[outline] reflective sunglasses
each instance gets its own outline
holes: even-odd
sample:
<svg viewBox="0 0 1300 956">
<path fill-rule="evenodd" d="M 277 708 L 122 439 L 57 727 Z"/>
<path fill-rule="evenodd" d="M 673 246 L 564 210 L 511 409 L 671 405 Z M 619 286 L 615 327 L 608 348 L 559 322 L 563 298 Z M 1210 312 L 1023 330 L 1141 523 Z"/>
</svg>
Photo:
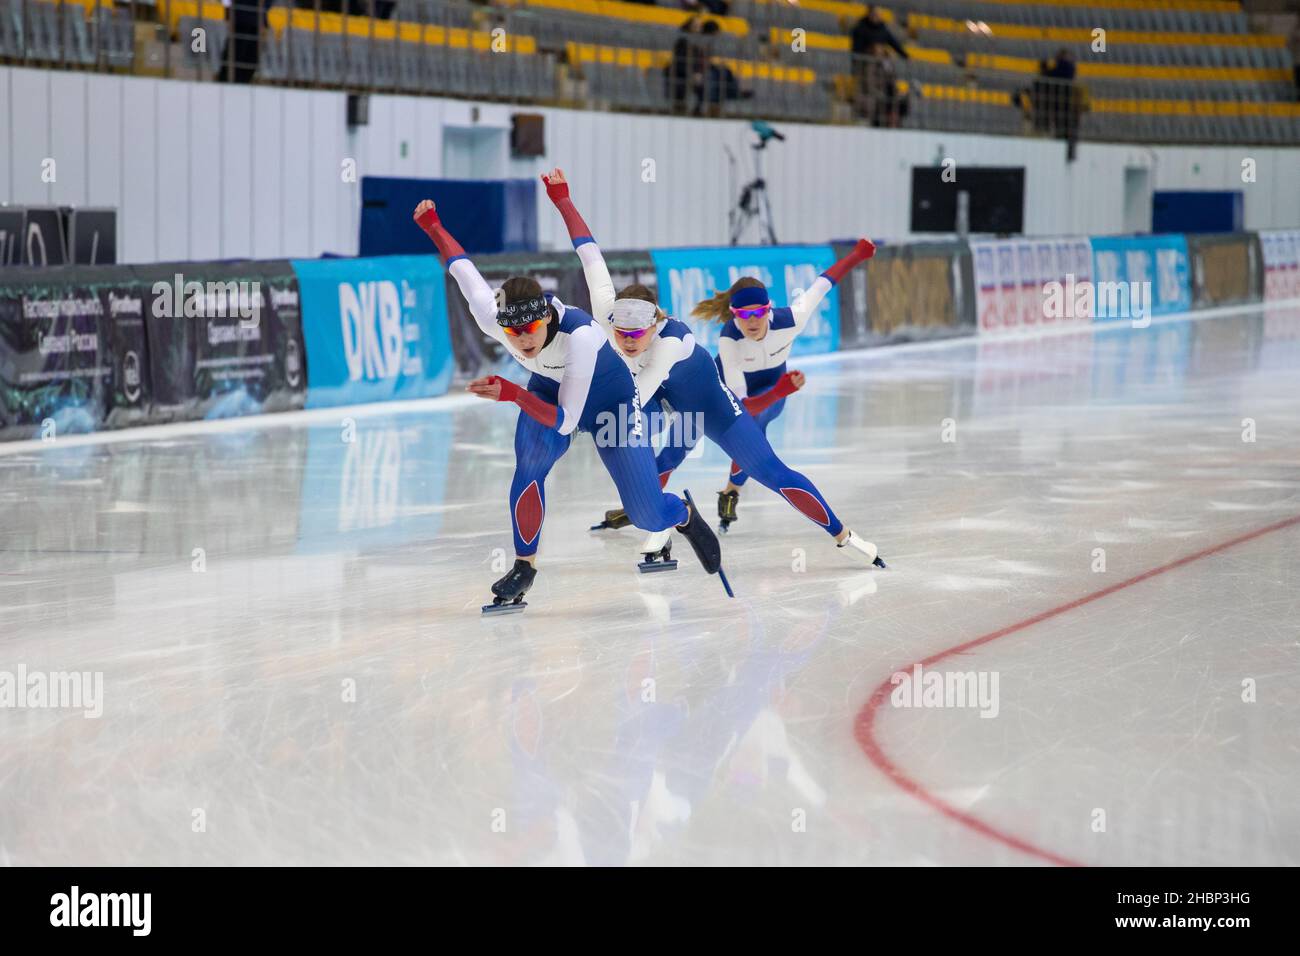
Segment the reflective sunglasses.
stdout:
<svg viewBox="0 0 1300 956">
<path fill-rule="evenodd" d="M 615 328 L 615 333 L 622 337 L 632 339 L 638 339 L 645 335 L 650 330 L 646 328 L 630 330 L 619 329 Z"/>
<path fill-rule="evenodd" d="M 746 319 L 756 319 L 766 317 L 771 309 L 770 303 L 749 307 L 731 307 L 730 310 L 735 318 Z"/>
<path fill-rule="evenodd" d="M 513 327 L 509 326 L 504 326 L 503 328 L 506 334 L 513 337 L 517 337 L 526 334 L 534 334 L 540 331 L 546 324 L 546 319 L 536 319 L 522 326 Z"/>
</svg>

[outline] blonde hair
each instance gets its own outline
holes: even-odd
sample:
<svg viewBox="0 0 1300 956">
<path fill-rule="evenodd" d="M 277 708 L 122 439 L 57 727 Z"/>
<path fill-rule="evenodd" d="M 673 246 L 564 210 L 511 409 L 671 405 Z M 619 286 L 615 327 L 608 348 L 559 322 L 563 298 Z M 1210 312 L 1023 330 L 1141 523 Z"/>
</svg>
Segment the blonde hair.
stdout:
<svg viewBox="0 0 1300 956">
<path fill-rule="evenodd" d="M 758 279 L 751 277 L 740 277 L 730 288 L 717 292 L 712 296 L 701 301 L 692 310 L 692 316 L 722 323 L 733 317 L 730 311 L 730 299 L 739 289 L 754 287 L 764 288 L 764 284 Z"/>
</svg>

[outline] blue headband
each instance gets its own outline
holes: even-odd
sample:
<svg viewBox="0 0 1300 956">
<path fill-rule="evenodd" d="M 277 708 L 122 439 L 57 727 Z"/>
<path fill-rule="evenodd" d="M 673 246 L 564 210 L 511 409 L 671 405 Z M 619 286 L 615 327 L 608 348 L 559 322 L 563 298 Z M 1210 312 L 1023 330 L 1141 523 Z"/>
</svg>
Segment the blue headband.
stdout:
<svg viewBox="0 0 1300 956">
<path fill-rule="evenodd" d="M 746 308 L 769 304 L 769 297 L 766 288 L 762 286 L 746 286 L 733 293 L 730 298 L 730 306 L 734 308 Z"/>
</svg>

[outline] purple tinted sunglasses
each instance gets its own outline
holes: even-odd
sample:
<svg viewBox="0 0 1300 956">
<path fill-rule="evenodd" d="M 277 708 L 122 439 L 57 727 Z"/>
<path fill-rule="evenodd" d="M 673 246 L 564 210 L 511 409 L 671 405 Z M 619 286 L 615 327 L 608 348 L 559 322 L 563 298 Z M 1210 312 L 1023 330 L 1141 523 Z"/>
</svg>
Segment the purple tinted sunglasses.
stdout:
<svg viewBox="0 0 1300 956">
<path fill-rule="evenodd" d="M 740 308 L 731 306 L 730 310 L 735 317 L 745 319 L 754 319 L 761 318 L 767 315 L 771 308 L 770 303 L 760 305 Z"/>
<path fill-rule="evenodd" d="M 638 339 L 645 335 L 650 330 L 646 328 L 631 330 L 625 330 L 616 328 L 615 331 L 619 336 L 632 339 Z"/>
</svg>

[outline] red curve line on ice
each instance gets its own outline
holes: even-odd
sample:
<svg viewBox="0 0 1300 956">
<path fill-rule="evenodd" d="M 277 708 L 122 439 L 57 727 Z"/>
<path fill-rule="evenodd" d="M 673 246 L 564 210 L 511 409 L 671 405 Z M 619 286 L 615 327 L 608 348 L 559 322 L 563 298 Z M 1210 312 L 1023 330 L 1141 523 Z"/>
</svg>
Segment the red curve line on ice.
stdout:
<svg viewBox="0 0 1300 956">
<path fill-rule="evenodd" d="M 854 731 L 857 742 L 870 761 L 904 791 L 946 816 L 988 838 L 1026 854 L 1057 865 L 1077 867 L 1081 864 L 996 828 L 942 800 L 923 785 L 905 774 L 887 755 L 875 735 L 875 718 L 881 706 L 888 699 L 893 686 L 889 677 L 878 685 L 856 718 Z M 998 630 L 988 633 L 934 654 L 918 662 L 923 668 L 1043 622 L 1165 573 L 1271 533 L 1300 525 L 1299 514 L 1188 555 Z M 896 670 L 910 672 L 916 664 L 909 664 Z"/>
</svg>

